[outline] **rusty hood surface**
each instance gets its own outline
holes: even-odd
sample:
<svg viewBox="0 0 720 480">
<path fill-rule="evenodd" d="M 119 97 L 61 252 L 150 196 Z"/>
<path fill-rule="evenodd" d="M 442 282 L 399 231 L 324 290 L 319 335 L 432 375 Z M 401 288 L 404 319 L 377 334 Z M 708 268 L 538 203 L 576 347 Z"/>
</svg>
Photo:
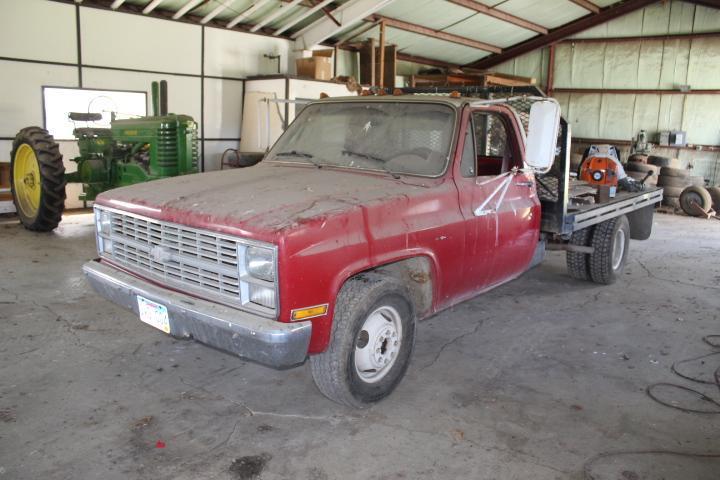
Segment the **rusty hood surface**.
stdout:
<svg viewBox="0 0 720 480">
<path fill-rule="evenodd" d="M 133 185 L 108 191 L 98 196 L 95 203 L 144 216 L 180 224 L 271 241 L 284 231 L 291 230 L 311 221 L 320 219 L 371 203 L 379 202 L 400 196 L 409 197 L 416 193 L 427 192 L 427 188 L 442 180 L 407 176 L 397 179 L 384 172 L 375 172 L 330 168 L 318 168 L 311 165 L 263 162 L 253 167 L 189 175 Z"/>
</svg>

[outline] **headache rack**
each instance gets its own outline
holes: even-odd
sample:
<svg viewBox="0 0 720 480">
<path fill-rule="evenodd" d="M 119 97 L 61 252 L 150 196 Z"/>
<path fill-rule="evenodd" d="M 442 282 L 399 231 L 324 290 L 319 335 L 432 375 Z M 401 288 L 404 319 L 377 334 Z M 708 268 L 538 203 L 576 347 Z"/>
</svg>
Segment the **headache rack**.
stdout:
<svg viewBox="0 0 720 480">
<path fill-rule="evenodd" d="M 545 233 L 567 237 L 573 232 L 602 222 L 655 204 L 662 200 L 662 188 L 656 188 L 636 193 L 618 192 L 617 196 L 608 202 L 588 205 L 570 205 L 570 157 L 571 129 L 566 120 L 561 117 L 555 161 L 550 171 L 544 174 L 536 174 L 537 192 L 540 199 L 542 212 L 541 229 Z M 478 86 L 444 86 L 442 87 L 409 87 L 400 89 L 404 94 L 423 95 L 448 95 L 453 92 L 459 92 L 463 98 L 470 98 L 491 100 L 510 99 L 505 103 L 517 112 L 527 135 L 530 110 L 537 98 L 547 96 L 538 86 L 517 86 L 513 87 L 499 86 L 484 87 Z M 387 88 L 387 93 L 392 94 L 391 90 Z"/>
</svg>

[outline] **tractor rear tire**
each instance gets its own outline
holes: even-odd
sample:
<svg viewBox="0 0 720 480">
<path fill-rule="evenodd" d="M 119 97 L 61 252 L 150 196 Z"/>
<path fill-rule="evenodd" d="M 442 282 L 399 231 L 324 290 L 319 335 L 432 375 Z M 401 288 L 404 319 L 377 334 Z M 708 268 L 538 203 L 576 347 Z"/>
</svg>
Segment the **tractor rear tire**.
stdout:
<svg viewBox="0 0 720 480">
<path fill-rule="evenodd" d="M 580 280 L 591 280 L 588 261 L 589 255 L 585 253 L 566 251 L 566 261 L 568 273 L 573 279 Z M 573 232 L 569 242 L 570 245 L 585 246 L 590 246 L 594 227 L 592 226 L 584 229 Z"/>
<path fill-rule="evenodd" d="M 614 283 L 622 274 L 627 258 L 631 233 L 628 219 L 624 214 L 596 225 L 592 238 L 592 246 L 595 250 L 589 257 L 590 276 L 593 282 L 608 285 Z"/>
<path fill-rule="evenodd" d="M 707 213 L 712 207 L 712 199 L 710 194 L 704 187 L 696 186 L 689 186 L 683 190 L 679 198 L 680 206 L 683 211 L 690 216 L 698 216 L 698 212 L 692 207 L 693 202 L 701 208 L 703 212 Z"/>
<path fill-rule="evenodd" d="M 61 220 L 64 208 L 66 179 L 63 158 L 53 137 L 46 130 L 39 127 L 26 127 L 17 134 L 13 143 L 11 158 L 11 188 L 13 200 L 21 222 L 27 230 L 48 232 L 54 230 Z"/>
</svg>

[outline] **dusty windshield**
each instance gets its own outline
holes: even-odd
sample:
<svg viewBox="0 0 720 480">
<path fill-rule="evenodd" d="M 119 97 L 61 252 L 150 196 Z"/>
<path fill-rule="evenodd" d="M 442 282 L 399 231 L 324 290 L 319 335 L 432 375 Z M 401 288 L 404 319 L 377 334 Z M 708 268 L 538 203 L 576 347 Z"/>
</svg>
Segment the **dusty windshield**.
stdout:
<svg viewBox="0 0 720 480">
<path fill-rule="evenodd" d="M 276 161 L 310 163 L 319 166 L 333 166 L 371 170 L 384 170 L 394 175 L 405 174 L 436 176 L 444 172 L 447 162 L 454 128 L 455 112 L 450 106 L 439 104 L 407 102 L 354 102 L 320 103 L 307 106 L 274 146 L 267 157 L 268 161 Z"/>
</svg>

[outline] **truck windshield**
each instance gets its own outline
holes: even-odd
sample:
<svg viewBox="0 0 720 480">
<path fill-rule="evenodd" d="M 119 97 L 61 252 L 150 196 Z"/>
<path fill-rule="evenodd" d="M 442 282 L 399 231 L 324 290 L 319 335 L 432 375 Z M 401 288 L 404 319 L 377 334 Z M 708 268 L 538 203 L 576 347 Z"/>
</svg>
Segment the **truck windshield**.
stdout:
<svg viewBox="0 0 720 480">
<path fill-rule="evenodd" d="M 307 106 L 276 143 L 266 158 L 270 161 L 309 163 L 319 166 L 331 166 L 369 170 L 384 170 L 394 175 L 407 174 L 427 176 L 436 176 L 443 173 L 447 164 L 454 126 L 455 112 L 450 106 L 440 104 L 407 102 L 353 102 L 318 103 Z"/>
</svg>

